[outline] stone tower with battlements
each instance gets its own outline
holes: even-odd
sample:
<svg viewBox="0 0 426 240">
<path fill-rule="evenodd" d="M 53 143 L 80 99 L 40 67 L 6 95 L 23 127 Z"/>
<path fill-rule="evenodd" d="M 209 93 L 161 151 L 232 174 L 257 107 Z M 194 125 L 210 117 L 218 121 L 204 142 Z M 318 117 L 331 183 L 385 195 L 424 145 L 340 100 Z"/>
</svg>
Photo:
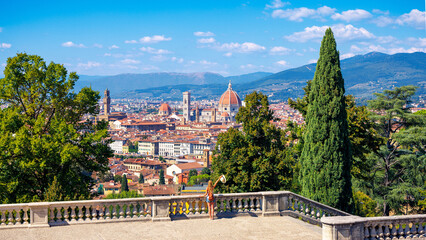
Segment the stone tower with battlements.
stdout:
<svg viewBox="0 0 426 240">
<path fill-rule="evenodd" d="M 111 113 L 110 108 L 110 104 L 111 100 L 110 97 L 110 93 L 108 89 L 107 88 L 104 92 L 103 105 L 104 103 L 104 115 L 107 116 Z"/>
<path fill-rule="evenodd" d="M 183 116 L 186 122 L 187 122 L 191 121 L 190 110 L 190 92 L 183 92 Z"/>
</svg>

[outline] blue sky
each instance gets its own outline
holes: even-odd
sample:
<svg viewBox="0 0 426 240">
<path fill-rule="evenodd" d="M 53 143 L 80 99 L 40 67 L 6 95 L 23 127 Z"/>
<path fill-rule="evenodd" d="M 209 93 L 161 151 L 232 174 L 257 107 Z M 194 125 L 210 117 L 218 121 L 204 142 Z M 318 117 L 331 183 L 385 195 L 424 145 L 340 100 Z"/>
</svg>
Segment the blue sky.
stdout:
<svg viewBox="0 0 426 240">
<path fill-rule="evenodd" d="M 215 0 L 213 1 L 3 1 L 0 5 L 0 69 L 2 73 L 8 57 L 12 57 L 19 52 L 41 55 L 45 60 L 63 64 L 71 71 L 87 75 L 109 75 L 125 73 L 172 72 L 215 72 L 227 76 L 261 71 L 276 72 L 314 62 L 318 59 L 320 42 L 326 27 L 332 27 L 342 59 L 359 54 L 377 51 L 392 54 L 403 52 L 426 51 L 425 0 L 396 1 L 392 0 L 324 1 L 280 0 L 259 1 Z"/>
</svg>

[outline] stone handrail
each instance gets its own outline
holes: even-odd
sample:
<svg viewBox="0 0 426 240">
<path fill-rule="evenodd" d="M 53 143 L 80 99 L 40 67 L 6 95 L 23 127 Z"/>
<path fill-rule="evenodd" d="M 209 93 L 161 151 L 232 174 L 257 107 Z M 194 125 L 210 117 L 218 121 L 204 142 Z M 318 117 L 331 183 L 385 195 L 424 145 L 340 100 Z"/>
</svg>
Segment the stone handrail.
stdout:
<svg viewBox="0 0 426 240">
<path fill-rule="evenodd" d="M 173 196 L 119 199 L 73 201 L 51 202 L 0 205 L 0 229 L 20 227 L 44 227 L 77 224 L 130 221 L 167 221 L 188 218 L 208 218 L 206 199 L 196 195 L 188 196 Z M 267 192 L 233 193 L 227 194 L 215 194 L 215 212 L 218 217 L 251 215 L 262 216 L 274 216 L 286 215 L 299 218 L 314 224 L 321 224 L 319 219 L 324 216 L 348 216 L 349 214 L 293 193 L 288 191 L 271 191 Z"/>
<path fill-rule="evenodd" d="M 325 217 L 321 219 L 322 224 L 323 238 L 325 240 L 361 240 L 368 239 L 366 240 L 385 239 L 426 239 L 426 214 L 419 215 L 392 216 L 386 217 L 365 217 L 365 218 L 356 216 L 336 217 Z"/>
</svg>

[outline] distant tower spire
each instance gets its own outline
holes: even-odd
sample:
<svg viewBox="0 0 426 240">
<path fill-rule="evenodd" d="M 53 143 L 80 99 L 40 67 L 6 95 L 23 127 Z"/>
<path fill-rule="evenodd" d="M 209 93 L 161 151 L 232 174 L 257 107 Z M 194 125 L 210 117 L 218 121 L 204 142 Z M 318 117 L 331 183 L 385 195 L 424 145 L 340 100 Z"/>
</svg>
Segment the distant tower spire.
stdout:
<svg viewBox="0 0 426 240">
<path fill-rule="evenodd" d="M 110 101 L 111 101 L 110 97 L 110 93 L 108 89 L 109 88 L 107 88 L 104 93 L 103 103 L 104 105 L 104 115 L 107 116 L 110 114 Z"/>
<path fill-rule="evenodd" d="M 190 116 L 190 103 L 191 105 L 190 98 L 190 93 L 189 91 L 187 92 L 183 92 L 183 116 L 186 121 L 187 122 L 191 121 Z"/>
<path fill-rule="evenodd" d="M 229 80 L 228 89 L 228 90 L 232 90 L 232 87 L 231 80 Z"/>
</svg>

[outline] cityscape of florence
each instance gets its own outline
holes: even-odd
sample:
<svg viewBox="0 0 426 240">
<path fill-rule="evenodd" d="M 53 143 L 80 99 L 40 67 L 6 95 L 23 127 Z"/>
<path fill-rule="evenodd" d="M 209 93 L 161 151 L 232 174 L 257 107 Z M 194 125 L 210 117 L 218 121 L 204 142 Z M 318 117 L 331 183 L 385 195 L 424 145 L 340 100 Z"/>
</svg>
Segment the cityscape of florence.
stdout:
<svg viewBox="0 0 426 240">
<path fill-rule="evenodd" d="M 288 1 L 278 0 L 248 1 L 109 1 L 37 2 L 24 0 L 3 2 L 0 9 L 0 239 L 321 239 L 325 240 L 426 239 L 426 2 L 418 0 L 403 3 L 399 1 Z"/>
</svg>

